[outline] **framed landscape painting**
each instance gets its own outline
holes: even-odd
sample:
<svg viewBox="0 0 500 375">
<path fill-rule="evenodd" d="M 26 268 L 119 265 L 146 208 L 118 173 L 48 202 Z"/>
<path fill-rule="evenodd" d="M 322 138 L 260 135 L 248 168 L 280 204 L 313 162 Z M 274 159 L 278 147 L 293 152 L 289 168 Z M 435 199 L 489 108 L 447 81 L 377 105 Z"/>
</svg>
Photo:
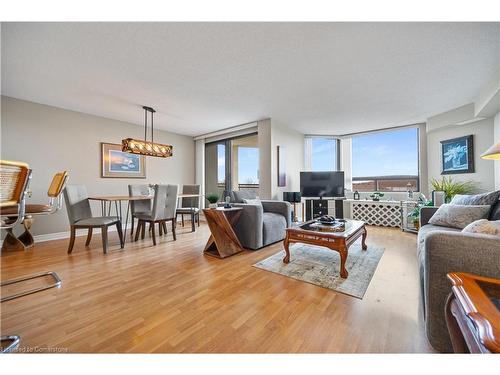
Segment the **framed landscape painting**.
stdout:
<svg viewBox="0 0 500 375">
<path fill-rule="evenodd" d="M 130 153 L 122 152 L 122 146 L 119 144 L 101 143 L 101 178 L 146 178 L 145 160 L 145 156 Z"/>
<path fill-rule="evenodd" d="M 441 145 L 442 175 L 447 174 L 474 173 L 473 135 L 469 135 L 467 136 L 441 141 Z"/>
</svg>

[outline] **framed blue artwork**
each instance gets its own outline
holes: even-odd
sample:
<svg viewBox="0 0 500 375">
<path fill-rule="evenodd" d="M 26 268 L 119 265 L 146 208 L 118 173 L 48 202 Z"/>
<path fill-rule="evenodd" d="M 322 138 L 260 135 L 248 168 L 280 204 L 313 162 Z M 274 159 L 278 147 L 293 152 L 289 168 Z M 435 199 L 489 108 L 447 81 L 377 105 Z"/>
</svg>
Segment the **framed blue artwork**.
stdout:
<svg viewBox="0 0 500 375">
<path fill-rule="evenodd" d="M 105 143 L 101 143 L 101 177 L 106 178 L 146 178 L 145 161 L 145 156 L 130 153 L 122 152 L 122 146 L 117 144 Z"/>
<path fill-rule="evenodd" d="M 442 175 L 451 174 L 474 173 L 474 163 L 473 140 L 473 135 L 469 135 L 461 137 L 442 141 L 441 142 Z"/>
</svg>

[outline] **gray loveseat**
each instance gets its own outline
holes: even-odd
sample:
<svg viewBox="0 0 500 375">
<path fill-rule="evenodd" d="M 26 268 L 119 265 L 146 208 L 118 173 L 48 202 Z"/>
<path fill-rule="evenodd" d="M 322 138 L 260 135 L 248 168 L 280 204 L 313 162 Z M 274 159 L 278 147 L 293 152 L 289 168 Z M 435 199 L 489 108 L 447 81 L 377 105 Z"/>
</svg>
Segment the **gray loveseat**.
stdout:
<svg viewBox="0 0 500 375">
<path fill-rule="evenodd" d="M 241 216 L 235 227 L 235 231 L 243 247 L 255 250 L 284 239 L 286 230 L 291 224 L 291 204 L 283 201 L 267 200 L 261 200 L 262 205 L 254 204 L 247 204 L 243 203 L 243 199 L 256 199 L 256 193 L 251 190 L 225 192 L 225 196 L 230 196 L 231 202 L 233 206 L 243 208 Z"/>
<path fill-rule="evenodd" d="M 500 237 L 495 235 L 463 233 L 458 229 L 428 224 L 429 220 L 436 211 L 438 207 L 423 207 L 421 211 L 421 227 L 418 234 L 417 254 L 418 255 L 421 293 L 426 334 L 432 346 L 440 352 L 453 352 L 444 316 L 444 311 L 446 299 L 451 290 L 451 285 L 446 276 L 450 271 L 467 272 L 489 277 L 500 278 Z M 489 220 L 500 220 L 500 200 L 492 208 L 489 215 Z"/>
</svg>

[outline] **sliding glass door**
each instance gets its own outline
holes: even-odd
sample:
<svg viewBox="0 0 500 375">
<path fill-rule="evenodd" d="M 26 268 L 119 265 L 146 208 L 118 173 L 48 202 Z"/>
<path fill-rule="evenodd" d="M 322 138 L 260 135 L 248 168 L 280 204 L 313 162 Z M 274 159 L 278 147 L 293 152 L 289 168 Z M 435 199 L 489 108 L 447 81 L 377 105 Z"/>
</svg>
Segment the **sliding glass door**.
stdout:
<svg viewBox="0 0 500 375">
<path fill-rule="evenodd" d="M 205 145 L 205 194 L 213 193 L 217 193 L 222 200 L 224 191 L 245 190 L 255 190 L 258 196 L 259 182 L 259 160 L 258 139 L 257 134 L 252 134 L 239 137 L 212 142 Z"/>
</svg>

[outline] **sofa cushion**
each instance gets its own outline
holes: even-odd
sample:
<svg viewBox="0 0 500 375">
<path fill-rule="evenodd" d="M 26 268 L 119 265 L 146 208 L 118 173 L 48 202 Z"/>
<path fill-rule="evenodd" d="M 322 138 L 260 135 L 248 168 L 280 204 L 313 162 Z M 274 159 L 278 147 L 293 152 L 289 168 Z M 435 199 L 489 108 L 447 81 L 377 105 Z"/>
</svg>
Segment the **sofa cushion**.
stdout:
<svg viewBox="0 0 500 375">
<path fill-rule="evenodd" d="M 244 203 L 243 199 L 256 199 L 257 195 L 255 191 L 251 190 L 240 190 L 238 191 L 233 191 L 234 203 Z"/>
<path fill-rule="evenodd" d="M 249 204 L 258 205 L 262 206 L 262 203 L 260 199 L 258 198 L 254 199 L 243 199 L 243 201 L 245 204 Z"/>
<path fill-rule="evenodd" d="M 282 215 L 276 213 L 268 212 L 263 212 L 263 245 L 265 246 L 272 243 L 280 241 L 284 239 L 287 225 L 286 218 Z"/>
<path fill-rule="evenodd" d="M 492 205 L 496 203 L 499 199 L 500 195 L 500 190 L 496 191 L 480 194 L 472 195 L 455 195 L 449 204 L 456 205 Z"/>
<path fill-rule="evenodd" d="M 476 221 L 475 221 L 465 227 L 461 232 L 468 233 L 480 233 L 487 234 L 496 235 L 500 236 L 500 220 L 496 221 L 490 221 L 486 219 L 481 219 Z"/>
<path fill-rule="evenodd" d="M 429 220 L 430 224 L 441 226 L 462 229 L 474 221 L 480 219 L 487 218 L 491 207 L 490 205 L 465 205 L 443 204 Z"/>
<path fill-rule="evenodd" d="M 500 220 L 500 200 L 498 200 L 492 207 L 488 218 L 491 222 L 492 221 Z"/>
<path fill-rule="evenodd" d="M 456 232 L 460 232 L 460 229 L 453 228 L 449 227 L 438 226 L 436 225 L 428 224 L 421 227 L 418 232 L 417 243 L 417 254 L 420 261 L 424 260 L 420 258 L 421 252 L 423 251 L 423 247 L 426 236 L 431 232 L 433 232 L 437 230 L 442 231 Z"/>
</svg>

